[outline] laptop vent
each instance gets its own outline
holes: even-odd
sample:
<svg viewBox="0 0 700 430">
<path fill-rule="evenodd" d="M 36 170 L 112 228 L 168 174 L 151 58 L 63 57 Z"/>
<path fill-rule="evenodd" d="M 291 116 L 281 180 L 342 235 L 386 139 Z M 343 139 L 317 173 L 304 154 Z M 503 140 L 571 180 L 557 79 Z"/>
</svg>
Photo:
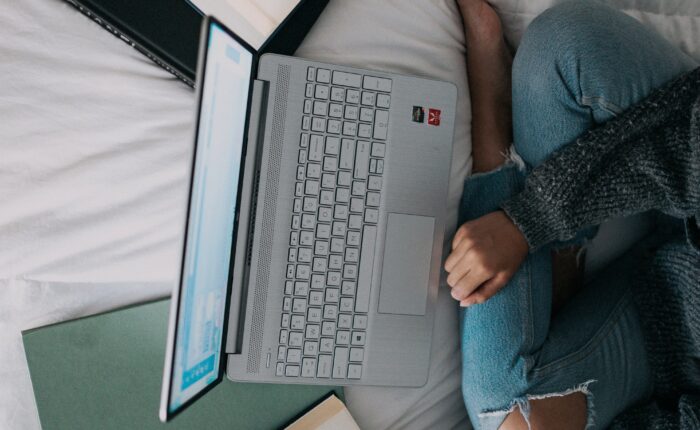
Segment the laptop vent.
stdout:
<svg viewBox="0 0 700 430">
<path fill-rule="evenodd" d="M 287 106 L 287 100 L 290 72 L 290 67 L 285 65 L 279 65 L 274 99 L 269 160 L 266 178 L 265 194 L 262 217 L 259 221 L 261 236 L 256 282 L 254 289 L 254 297 L 250 344 L 247 366 L 247 373 L 258 373 L 260 364 L 261 352 L 265 321 L 266 304 L 270 270 L 271 250 L 273 242 L 281 157 Z"/>
<path fill-rule="evenodd" d="M 250 222 L 248 242 L 247 257 L 247 266 L 251 265 L 253 250 L 253 246 L 255 227 L 257 215 L 257 204 L 260 181 L 260 173 L 261 172 L 257 171 L 254 178 L 254 184 L 252 198 L 252 203 L 250 215 Z"/>
</svg>

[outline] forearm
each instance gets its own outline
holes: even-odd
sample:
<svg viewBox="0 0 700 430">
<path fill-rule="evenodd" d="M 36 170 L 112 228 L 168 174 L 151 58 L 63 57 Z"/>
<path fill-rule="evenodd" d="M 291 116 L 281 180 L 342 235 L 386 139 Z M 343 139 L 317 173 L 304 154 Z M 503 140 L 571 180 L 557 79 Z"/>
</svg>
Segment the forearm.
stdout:
<svg viewBox="0 0 700 430">
<path fill-rule="evenodd" d="M 700 210 L 700 113 L 697 102 L 700 91 L 700 72 L 696 70 L 656 92 L 644 101 L 605 125 L 589 132 L 555 154 L 528 177 L 524 191 L 504 203 L 502 207 L 525 236 L 532 250 L 552 241 L 572 239 L 582 228 L 599 224 L 608 218 L 656 209 L 681 218 L 691 217 Z"/>
</svg>

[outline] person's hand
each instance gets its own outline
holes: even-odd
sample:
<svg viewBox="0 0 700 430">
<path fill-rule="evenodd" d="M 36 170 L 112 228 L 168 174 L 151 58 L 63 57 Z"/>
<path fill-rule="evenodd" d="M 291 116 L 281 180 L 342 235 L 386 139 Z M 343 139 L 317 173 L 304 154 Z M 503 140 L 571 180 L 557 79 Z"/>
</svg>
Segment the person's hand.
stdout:
<svg viewBox="0 0 700 430">
<path fill-rule="evenodd" d="M 496 211 L 475 220 L 465 223 L 457 231 L 452 242 L 452 251 L 445 263 L 445 269 L 448 273 L 447 282 L 452 289 L 451 294 L 464 307 L 484 302 L 498 292 L 512 277 L 526 257 L 529 249 L 525 237 L 503 211 Z"/>
</svg>

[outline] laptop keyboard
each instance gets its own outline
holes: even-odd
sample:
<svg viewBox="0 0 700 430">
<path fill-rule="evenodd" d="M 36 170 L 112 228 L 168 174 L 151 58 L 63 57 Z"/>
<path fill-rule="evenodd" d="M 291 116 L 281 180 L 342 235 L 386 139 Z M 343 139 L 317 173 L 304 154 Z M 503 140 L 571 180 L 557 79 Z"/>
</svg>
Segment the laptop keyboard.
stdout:
<svg viewBox="0 0 700 430">
<path fill-rule="evenodd" d="M 370 288 L 381 199 L 392 81 L 388 79 L 320 68 L 308 67 L 304 101 L 291 228 L 276 369 L 276 376 L 311 378 L 358 379 L 362 378 L 370 297 Z"/>
</svg>

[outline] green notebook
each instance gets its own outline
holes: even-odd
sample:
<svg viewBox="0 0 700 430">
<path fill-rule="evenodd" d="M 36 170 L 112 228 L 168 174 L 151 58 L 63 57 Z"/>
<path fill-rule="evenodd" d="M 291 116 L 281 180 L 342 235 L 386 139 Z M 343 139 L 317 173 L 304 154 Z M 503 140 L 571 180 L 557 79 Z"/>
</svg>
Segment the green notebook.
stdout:
<svg viewBox="0 0 700 430">
<path fill-rule="evenodd" d="M 334 387 L 236 383 L 225 380 L 168 424 L 162 424 L 158 418 L 169 309 L 169 300 L 164 300 L 23 332 L 23 340 L 41 423 L 44 430 L 147 429 L 173 430 L 178 429 L 272 429 L 284 426 L 332 392 L 342 397 L 342 388 Z"/>
</svg>

